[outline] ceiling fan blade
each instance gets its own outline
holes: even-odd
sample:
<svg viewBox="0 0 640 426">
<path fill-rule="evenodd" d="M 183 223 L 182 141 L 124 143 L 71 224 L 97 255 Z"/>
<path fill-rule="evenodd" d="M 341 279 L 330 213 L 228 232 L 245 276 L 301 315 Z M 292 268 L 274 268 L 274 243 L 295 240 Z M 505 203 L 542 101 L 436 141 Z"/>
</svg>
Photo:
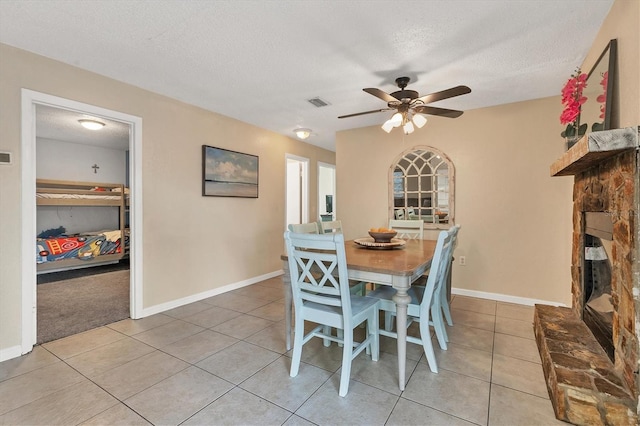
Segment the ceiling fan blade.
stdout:
<svg viewBox="0 0 640 426">
<path fill-rule="evenodd" d="M 417 98 L 413 102 L 420 102 L 426 104 L 458 96 L 470 93 L 471 89 L 466 86 L 461 85 L 455 87 L 438 92 L 436 92 Z"/>
<path fill-rule="evenodd" d="M 385 101 L 386 102 L 396 102 L 399 100 L 398 99 L 383 91 L 379 89 L 375 88 L 365 88 L 362 90 Z"/>
<path fill-rule="evenodd" d="M 396 109 L 392 108 L 382 108 L 384 109 L 380 109 L 363 112 L 346 115 L 341 116 L 337 117 L 340 119 L 343 118 L 347 118 L 357 116 L 374 113 L 382 112 L 394 110 Z"/>
<path fill-rule="evenodd" d="M 456 118 L 462 115 L 463 111 L 447 109 L 435 107 L 427 106 L 417 106 L 413 108 L 414 112 L 425 114 L 445 117 L 450 118 Z"/>
</svg>

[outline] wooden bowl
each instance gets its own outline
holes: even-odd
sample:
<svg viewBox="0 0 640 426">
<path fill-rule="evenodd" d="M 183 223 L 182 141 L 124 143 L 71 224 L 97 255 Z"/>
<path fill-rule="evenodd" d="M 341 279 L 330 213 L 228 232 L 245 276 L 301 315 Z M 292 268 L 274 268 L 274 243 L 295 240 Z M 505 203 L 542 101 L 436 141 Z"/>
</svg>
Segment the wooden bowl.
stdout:
<svg viewBox="0 0 640 426">
<path fill-rule="evenodd" d="M 394 238 L 397 234 L 397 231 L 389 232 L 376 232 L 368 231 L 369 235 L 373 238 L 376 243 L 389 243 L 393 237 Z"/>
</svg>

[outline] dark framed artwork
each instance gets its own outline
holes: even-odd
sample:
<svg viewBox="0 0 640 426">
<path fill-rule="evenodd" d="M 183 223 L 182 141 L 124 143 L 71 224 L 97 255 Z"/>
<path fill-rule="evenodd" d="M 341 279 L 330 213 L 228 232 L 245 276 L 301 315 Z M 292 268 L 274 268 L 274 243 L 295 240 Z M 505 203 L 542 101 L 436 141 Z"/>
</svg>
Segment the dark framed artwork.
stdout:
<svg viewBox="0 0 640 426">
<path fill-rule="evenodd" d="M 203 145 L 202 156 L 203 154 L 203 171 L 202 196 L 232 197 L 251 198 L 258 198 L 258 194 L 259 160 L 258 156 L 238 152 L 210 146 Z"/>
<path fill-rule="evenodd" d="M 617 39 L 612 39 L 607 45 L 589 73 L 583 95 L 587 98 L 586 102 L 582 105 L 579 118 L 580 124 L 587 124 L 589 131 L 593 132 L 611 129 L 612 124 L 611 122 L 613 105 L 612 101 L 613 97 L 615 79 L 617 55 Z"/>
</svg>

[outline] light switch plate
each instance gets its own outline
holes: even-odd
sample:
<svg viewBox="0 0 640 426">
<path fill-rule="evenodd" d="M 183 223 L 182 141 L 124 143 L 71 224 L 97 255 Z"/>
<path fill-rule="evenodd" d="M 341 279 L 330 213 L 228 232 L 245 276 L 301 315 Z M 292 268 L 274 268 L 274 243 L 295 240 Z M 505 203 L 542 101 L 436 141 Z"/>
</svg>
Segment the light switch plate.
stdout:
<svg viewBox="0 0 640 426">
<path fill-rule="evenodd" d="M 12 160 L 12 157 L 10 152 L 1 152 L 0 150 L 0 164 L 4 165 L 8 165 L 11 164 Z"/>
</svg>

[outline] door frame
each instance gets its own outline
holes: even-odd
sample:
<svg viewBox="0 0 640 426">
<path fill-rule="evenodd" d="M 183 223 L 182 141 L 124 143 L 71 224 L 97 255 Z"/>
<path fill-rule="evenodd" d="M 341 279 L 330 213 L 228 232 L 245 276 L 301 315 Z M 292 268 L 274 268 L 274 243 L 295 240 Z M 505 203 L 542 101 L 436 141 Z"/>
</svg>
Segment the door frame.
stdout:
<svg viewBox="0 0 640 426">
<path fill-rule="evenodd" d="M 22 243 L 21 264 L 22 301 L 21 306 L 21 346 L 22 354 L 30 352 L 37 341 L 37 293 L 36 264 L 33 251 L 36 236 L 36 104 L 43 105 L 81 112 L 111 120 L 122 122 L 130 126 L 129 146 L 130 206 L 130 255 L 131 259 L 130 286 L 130 315 L 133 320 L 139 318 L 143 310 L 143 270 L 142 237 L 143 233 L 142 222 L 142 118 L 135 116 L 23 88 L 21 92 L 21 186 L 21 208 L 22 216 L 21 239 Z"/>
<path fill-rule="evenodd" d="M 285 223 L 285 230 L 287 227 L 287 220 L 288 202 L 289 202 L 287 194 L 289 177 L 288 168 L 288 160 L 296 161 L 304 165 L 303 172 L 301 178 L 301 189 L 302 187 L 301 202 L 302 206 L 301 213 L 301 223 L 305 223 L 309 221 L 309 166 L 310 160 L 307 158 L 298 156 L 291 154 L 285 154 L 285 215 L 284 219 Z"/>
</svg>

